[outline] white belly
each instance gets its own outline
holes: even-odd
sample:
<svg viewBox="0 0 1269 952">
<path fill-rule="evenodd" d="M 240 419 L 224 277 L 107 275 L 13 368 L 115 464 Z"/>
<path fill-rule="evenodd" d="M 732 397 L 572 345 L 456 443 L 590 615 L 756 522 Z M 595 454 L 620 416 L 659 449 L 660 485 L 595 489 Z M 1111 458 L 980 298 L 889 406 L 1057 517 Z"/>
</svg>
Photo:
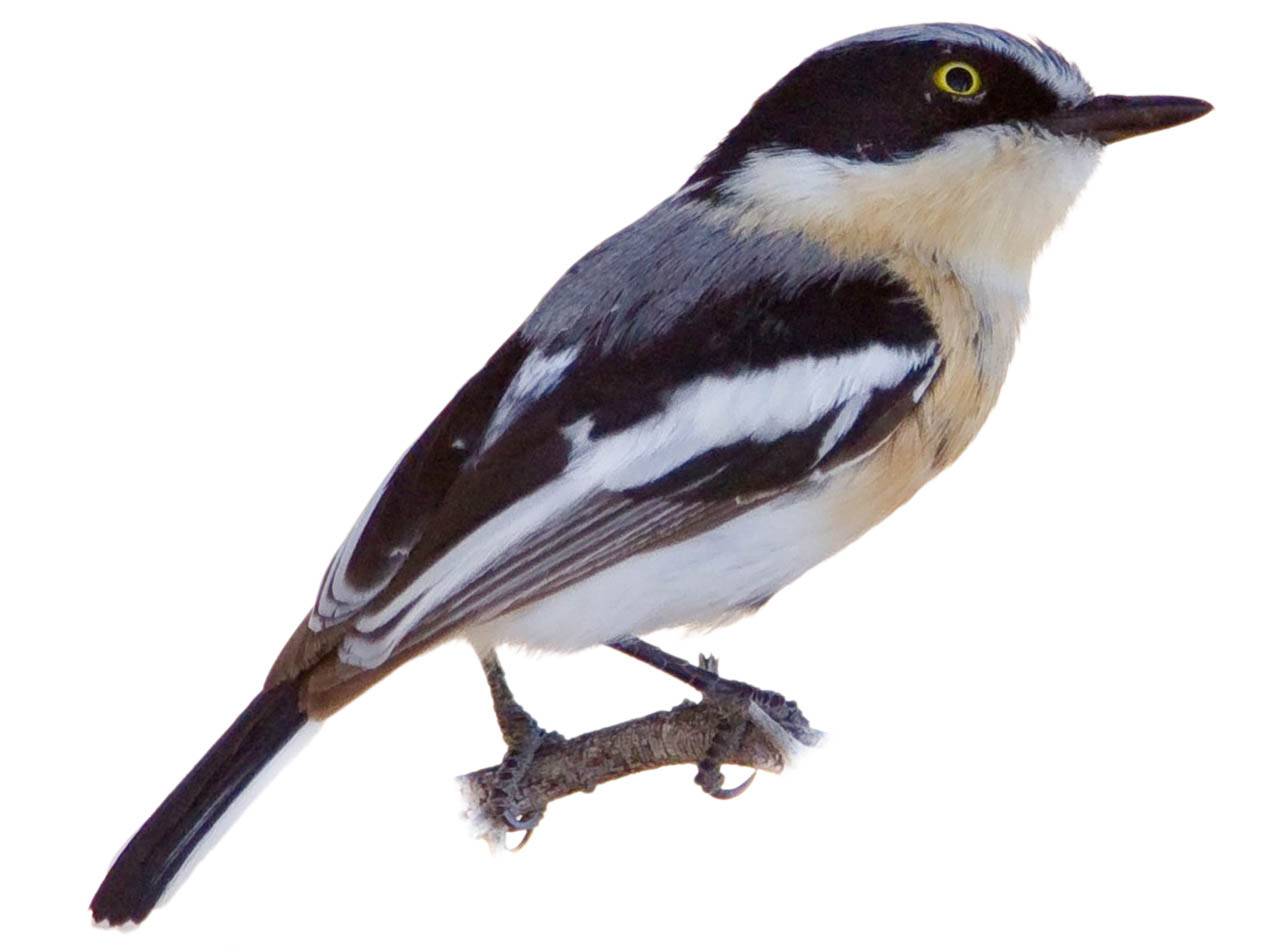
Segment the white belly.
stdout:
<svg viewBox="0 0 1269 952">
<path fill-rule="evenodd" d="M 773 500 L 697 537 L 637 555 L 530 605 L 462 632 L 478 649 L 511 644 L 556 651 L 571 651 L 666 628 L 719 623 L 735 612 L 755 606 L 851 541 L 834 532 L 829 503 L 834 496 L 827 482 L 816 490 Z"/>
</svg>

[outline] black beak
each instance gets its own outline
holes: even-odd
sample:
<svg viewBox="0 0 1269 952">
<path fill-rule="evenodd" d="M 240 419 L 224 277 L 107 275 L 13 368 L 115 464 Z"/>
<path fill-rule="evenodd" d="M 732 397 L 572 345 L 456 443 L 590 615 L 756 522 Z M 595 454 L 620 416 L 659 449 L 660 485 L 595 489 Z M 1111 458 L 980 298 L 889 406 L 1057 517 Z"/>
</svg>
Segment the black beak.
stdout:
<svg viewBox="0 0 1269 952">
<path fill-rule="evenodd" d="M 1203 100 L 1181 97 L 1159 96 L 1108 96 L 1098 96 L 1078 105 L 1053 114 L 1039 121 L 1041 126 L 1057 134 L 1087 137 L 1103 144 L 1107 144 L 1142 134 L 1169 128 L 1198 118 L 1208 113 L 1213 107 Z"/>
</svg>

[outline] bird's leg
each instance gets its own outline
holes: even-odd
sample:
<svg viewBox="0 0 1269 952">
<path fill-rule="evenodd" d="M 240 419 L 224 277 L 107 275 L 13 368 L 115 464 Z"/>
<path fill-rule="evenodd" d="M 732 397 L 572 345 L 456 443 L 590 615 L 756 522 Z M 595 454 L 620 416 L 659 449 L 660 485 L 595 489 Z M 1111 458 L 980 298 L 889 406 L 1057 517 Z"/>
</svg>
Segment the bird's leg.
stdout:
<svg viewBox="0 0 1269 952">
<path fill-rule="evenodd" d="M 823 736 L 811 726 L 795 703 L 777 693 L 719 677 L 716 658 L 702 655 L 698 666 L 636 638 L 630 638 L 611 644 L 614 649 L 653 666 L 692 687 L 703 695 L 704 702 L 720 709 L 719 727 L 706 755 L 698 764 L 696 783 L 711 796 L 722 799 L 734 797 L 745 790 L 752 781 L 753 776 L 736 788 L 723 789 L 721 766 L 739 743 L 749 722 L 766 732 L 776 746 L 790 751 L 798 746 L 814 746 Z"/>
<path fill-rule="evenodd" d="M 563 741 L 560 734 L 543 730 L 513 696 L 495 652 L 491 650 L 481 654 L 481 662 L 490 691 L 498 724 L 507 747 L 507 751 L 498 769 L 494 795 L 490 801 L 490 813 L 509 831 L 525 831 L 526 835 L 519 845 L 523 846 L 532 830 L 540 821 L 546 807 L 527 802 L 521 792 L 520 785 L 541 746 Z"/>
</svg>

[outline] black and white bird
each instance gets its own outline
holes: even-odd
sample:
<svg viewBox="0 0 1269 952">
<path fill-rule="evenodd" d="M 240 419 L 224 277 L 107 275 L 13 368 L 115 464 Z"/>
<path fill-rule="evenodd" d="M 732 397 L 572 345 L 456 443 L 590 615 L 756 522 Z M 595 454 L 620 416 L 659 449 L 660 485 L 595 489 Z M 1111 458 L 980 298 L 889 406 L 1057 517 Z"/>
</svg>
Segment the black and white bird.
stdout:
<svg viewBox="0 0 1269 952">
<path fill-rule="evenodd" d="M 998 397 L 1027 304 L 1031 265 L 1089 177 L 1105 144 L 1200 117 L 1210 105 L 1187 98 L 1095 96 L 1075 66 L 1049 47 L 976 26 L 941 24 L 886 29 L 840 42 L 811 56 L 765 93 L 676 193 L 579 260 L 395 465 L 333 558 L 314 606 L 282 650 L 260 693 L 125 847 L 91 903 L 95 919 L 113 924 L 143 920 L 201 840 L 253 777 L 309 724 L 326 718 L 402 663 L 449 639 L 466 638 L 482 656 L 492 685 L 501 677 L 493 651 L 503 644 L 564 651 L 609 644 L 706 690 L 722 681 L 637 639 L 660 628 L 717 623 L 752 609 L 882 520 L 966 449 Z M 539 735 L 529 720 L 505 762 L 508 800 Z M 507 826 L 531 827 L 534 818 L 509 809 Z"/>
</svg>

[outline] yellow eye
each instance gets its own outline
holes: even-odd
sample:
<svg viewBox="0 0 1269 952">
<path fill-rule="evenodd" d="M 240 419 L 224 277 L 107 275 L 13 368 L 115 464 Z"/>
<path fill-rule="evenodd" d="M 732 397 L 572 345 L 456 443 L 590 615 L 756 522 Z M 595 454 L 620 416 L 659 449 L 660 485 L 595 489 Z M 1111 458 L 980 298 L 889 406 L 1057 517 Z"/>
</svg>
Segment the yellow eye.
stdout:
<svg viewBox="0 0 1269 952">
<path fill-rule="evenodd" d="M 934 72 L 933 80 L 936 87 L 942 91 L 958 97 L 972 96 L 981 91 L 983 86 L 980 74 L 972 65 L 957 60 L 942 65 Z"/>
</svg>

